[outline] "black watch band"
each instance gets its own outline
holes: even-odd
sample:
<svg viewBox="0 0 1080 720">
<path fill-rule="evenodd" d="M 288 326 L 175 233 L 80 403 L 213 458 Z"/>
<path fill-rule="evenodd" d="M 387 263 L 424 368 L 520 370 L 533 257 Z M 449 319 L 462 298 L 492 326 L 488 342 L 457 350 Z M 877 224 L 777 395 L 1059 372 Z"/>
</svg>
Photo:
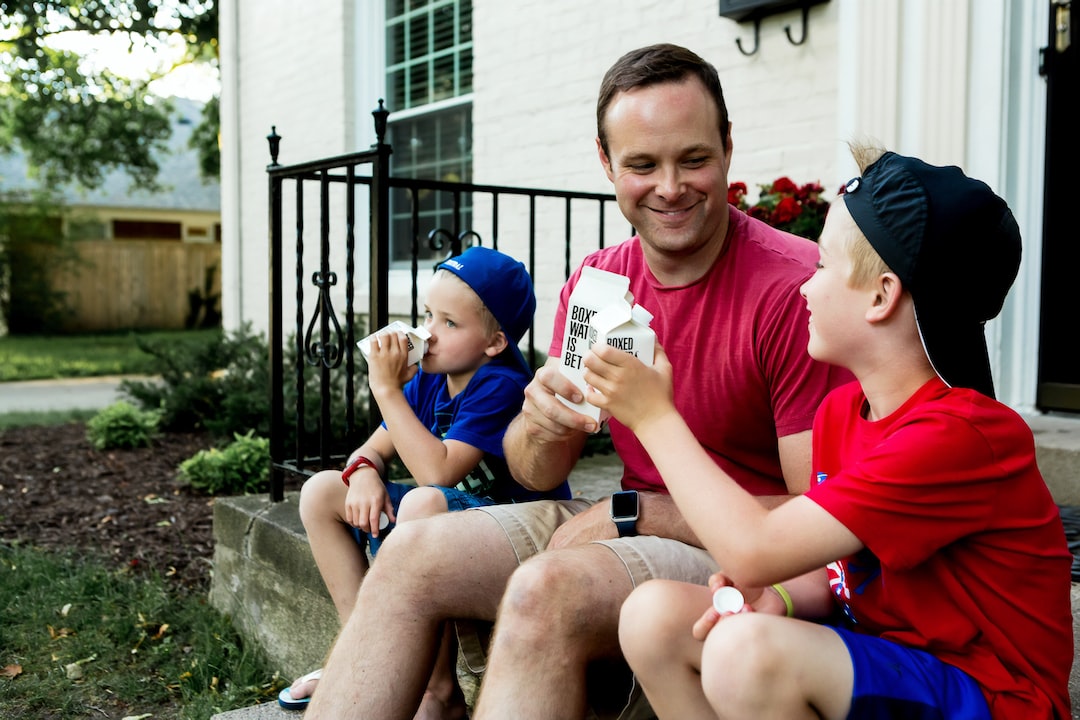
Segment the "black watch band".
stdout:
<svg viewBox="0 0 1080 720">
<path fill-rule="evenodd" d="M 616 492 L 611 497 L 610 516 L 617 529 L 619 537 L 637 536 L 637 529 L 636 525 L 639 515 L 639 500 L 638 493 L 633 490 Z"/>
</svg>

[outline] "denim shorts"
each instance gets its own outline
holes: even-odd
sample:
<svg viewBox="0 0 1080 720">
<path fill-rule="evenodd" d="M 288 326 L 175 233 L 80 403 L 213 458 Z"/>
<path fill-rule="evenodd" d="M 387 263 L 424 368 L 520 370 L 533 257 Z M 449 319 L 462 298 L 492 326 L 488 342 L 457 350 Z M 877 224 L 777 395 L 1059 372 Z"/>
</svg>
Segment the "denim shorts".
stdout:
<svg viewBox="0 0 1080 720">
<path fill-rule="evenodd" d="M 450 512 L 459 511 L 472 508 L 489 506 L 495 504 L 493 500 L 486 496 L 477 496 L 458 489 L 440 486 L 429 486 L 438 490 L 444 494 Z M 386 528 L 382 529 L 378 538 L 372 537 L 370 533 L 362 531 L 357 528 L 352 528 L 352 533 L 358 544 L 362 546 L 367 545 L 374 559 L 382 542 L 397 523 L 391 523 Z M 385 485 L 396 516 L 399 510 L 402 499 L 407 492 L 417 486 L 387 481 Z"/>
</svg>

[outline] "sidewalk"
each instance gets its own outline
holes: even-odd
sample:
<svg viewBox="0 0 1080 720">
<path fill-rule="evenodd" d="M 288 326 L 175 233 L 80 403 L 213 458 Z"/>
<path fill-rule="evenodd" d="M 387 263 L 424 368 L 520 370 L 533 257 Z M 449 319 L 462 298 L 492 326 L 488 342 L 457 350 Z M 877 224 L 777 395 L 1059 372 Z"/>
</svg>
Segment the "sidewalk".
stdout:
<svg viewBox="0 0 1080 720">
<path fill-rule="evenodd" d="M 139 376 L 106 376 L 100 377 L 54 380 L 39 380 L 12 382 L 0 382 L 0 413 L 78 410 L 99 410 L 127 397 L 119 390 L 120 381 L 127 379 L 139 379 Z"/>
</svg>

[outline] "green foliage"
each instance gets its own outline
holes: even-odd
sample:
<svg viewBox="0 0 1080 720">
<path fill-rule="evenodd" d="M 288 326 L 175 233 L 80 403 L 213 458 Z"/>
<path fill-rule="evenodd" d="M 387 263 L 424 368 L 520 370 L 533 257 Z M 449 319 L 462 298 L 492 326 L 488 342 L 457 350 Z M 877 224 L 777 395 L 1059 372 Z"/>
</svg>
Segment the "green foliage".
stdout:
<svg viewBox="0 0 1080 720">
<path fill-rule="evenodd" d="M 18 676 L 3 680 L 0 714 L 6 720 L 31 720 L 45 717 L 64 720 L 93 716 L 104 717 L 144 717 L 204 720 L 215 714 L 270 701 L 283 684 L 259 650 L 247 647 L 227 617 L 208 607 L 202 596 L 170 593 L 162 579 L 109 570 L 87 547 L 63 556 L 19 546 L 0 545 L 0 665 L 19 667 Z M 69 680 L 69 673 L 82 675 Z"/>
<path fill-rule="evenodd" d="M 160 416 L 158 412 L 140 410 L 126 401 L 119 401 L 105 408 L 87 421 L 87 438 L 95 448 L 100 450 L 145 447 L 149 447 L 153 438 L 157 434 Z"/>
<path fill-rule="evenodd" d="M 179 465 L 179 478 L 201 492 L 211 495 L 225 494 L 232 495 L 264 492 L 268 489 L 269 473 L 269 439 L 255 437 L 251 431 L 243 435 L 235 434 L 233 442 L 220 449 L 216 448 L 200 451 Z"/>
<path fill-rule="evenodd" d="M 162 428 L 167 431 L 208 431 L 218 437 L 224 438 L 251 428 L 264 435 L 263 426 L 268 427 L 268 372 L 266 368 L 268 354 L 265 341 L 247 325 L 234 333 L 216 332 L 205 337 L 204 342 L 180 345 L 158 340 L 136 340 L 140 349 L 153 357 L 158 380 L 124 380 L 119 388 L 146 409 L 160 409 L 162 413 Z"/>
<path fill-rule="evenodd" d="M 46 191 L 27 193 L 10 191 L 0 193 L 0 314 L 10 333 L 21 334 L 49 332 L 61 326 L 65 312 L 65 293 L 51 286 L 50 279 L 55 270 L 48 264 L 77 262 L 62 228 L 65 209 L 58 195 Z M 55 249 L 60 252 L 43 252 Z"/>
<path fill-rule="evenodd" d="M 221 440 L 252 429 L 258 436 L 269 437 L 271 412 L 269 395 L 270 381 L 269 345 L 264 335 L 254 333 L 247 323 L 237 331 L 211 336 L 206 343 L 181 346 L 164 342 L 140 342 L 140 347 L 155 358 L 158 380 L 124 380 L 119 388 L 145 409 L 162 409 L 162 429 L 169 431 L 207 431 Z M 302 419 L 304 431 L 312 439 L 319 424 L 319 375 L 313 368 L 304 365 L 303 388 L 305 400 Z M 341 444 L 332 452 L 347 452 L 357 445 L 357 437 L 345 438 L 345 417 L 339 405 L 331 415 L 332 432 Z M 295 378 L 288 371 L 283 392 L 287 418 L 292 418 L 298 394 Z M 343 366 L 331 374 L 331 398 L 344 398 L 345 373 Z M 287 419 L 285 446 L 295 447 L 297 432 L 294 422 Z M 360 395 L 366 387 L 363 370 L 358 367 L 353 378 Z M 365 418 L 366 410 L 361 401 L 356 410 L 357 418 Z M 289 342 L 287 348 L 295 348 L 295 342 Z M 361 427 L 357 434 L 367 437 Z"/>
<path fill-rule="evenodd" d="M 119 76 L 107 69 L 89 70 L 78 54 L 58 48 L 55 38 L 66 31 L 80 31 L 96 36 L 124 34 L 133 43 L 144 43 L 153 48 L 165 47 L 174 36 L 182 37 L 188 45 L 187 62 L 216 62 L 217 4 L 211 0 L 163 3 L 146 0 L 61 0 L 45 3 L 34 0 L 0 1 L 0 73 L 7 81 L 0 85 L 0 153 L 20 149 L 46 185 L 76 182 L 88 188 L 98 188 L 109 170 L 125 169 L 140 188 L 158 189 L 159 154 L 165 151 L 170 133 L 169 104 L 152 95 L 148 86 L 156 77 L 134 80 Z M 200 128 L 200 137 L 208 137 L 211 131 Z"/>
<path fill-rule="evenodd" d="M 152 375 L 158 370 L 157 359 L 140 349 L 139 341 L 158 343 L 170 346 L 205 344 L 209 338 L 220 334 L 221 328 L 191 331 L 157 331 L 142 333 L 122 332 L 98 334 L 49 335 L 9 335 L 0 337 L 0 382 L 27 380 L 92 377 L 111 375 Z"/>
</svg>

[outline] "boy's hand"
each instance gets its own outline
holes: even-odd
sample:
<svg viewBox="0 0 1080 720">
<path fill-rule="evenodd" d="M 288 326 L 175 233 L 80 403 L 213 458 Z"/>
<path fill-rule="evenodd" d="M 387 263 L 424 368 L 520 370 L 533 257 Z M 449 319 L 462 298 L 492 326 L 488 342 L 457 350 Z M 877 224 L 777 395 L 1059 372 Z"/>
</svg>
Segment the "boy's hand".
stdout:
<svg viewBox="0 0 1080 720">
<path fill-rule="evenodd" d="M 605 345 L 595 344 L 586 355 L 584 361 L 584 378 L 589 387 L 586 398 L 590 403 L 608 412 L 621 423 L 636 433 L 646 422 L 673 410 L 672 368 L 661 346 L 656 346 L 652 368 L 647 366 L 636 357 L 624 351 Z"/>
<path fill-rule="evenodd" d="M 692 634 L 695 639 L 703 641 L 714 626 L 721 620 L 729 615 L 747 612 L 760 612 L 769 614 L 786 615 L 786 607 L 778 597 L 780 605 L 777 605 L 770 593 L 764 592 L 764 588 L 749 588 L 737 587 L 742 592 L 745 602 L 744 607 L 734 613 L 727 613 L 721 614 L 711 605 L 693 625 Z M 734 582 L 721 572 L 712 574 L 708 582 L 710 596 L 722 587 L 735 586 Z"/>
<path fill-rule="evenodd" d="M 383 394 L 400 392 L 404 386 L 418 371 L 418 367 L 408 365 L 408 338 L 404 333 L 392 331 L 378 334 L 372 340 L 367 360 L 368 364 L 368 380 L 372 393 L 376 396 Z"/>
<path fill-rule="evenodd" d="M 555 394 L 561 395 L 577 403 L 583 399 L 580 391 L 572 381 L 560 372 L 557 359 L 549 359 L 546 364 L 537 371 L 533 379 L 525 389 L 522 413 L 529 436 L 541 442 L 564 442 L 573 435 L 583 432 L 594 432 L 597 428 L 594 420 L 566 406 Z"/>
<path fill-rule="evenodd" d="M 386 487 L 379 475 L 370 468 L 364 468 L 352 475 L 345 503 L 345 519 L 348 524 L 364 532 L 370 532 L 373 536 L 378 537 L 380 512 L 386 512 L 391 522 L 395 520 Z"/>
</svg>

